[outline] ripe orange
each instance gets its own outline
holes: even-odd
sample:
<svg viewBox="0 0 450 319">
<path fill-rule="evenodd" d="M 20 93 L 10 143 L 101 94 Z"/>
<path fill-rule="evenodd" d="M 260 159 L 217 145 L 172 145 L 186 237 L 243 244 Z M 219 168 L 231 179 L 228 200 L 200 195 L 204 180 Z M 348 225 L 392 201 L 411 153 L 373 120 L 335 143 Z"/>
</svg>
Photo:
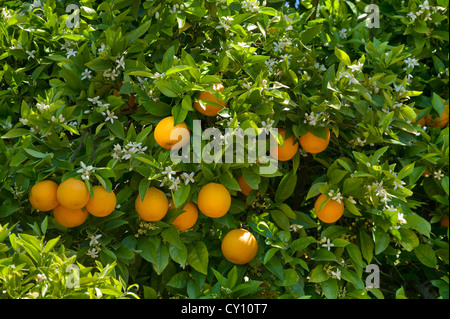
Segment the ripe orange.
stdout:
<svg viewBox="0 0 450 319">
<path fill-rule="evenodd" d="M 235 264 L 241 265 L 249 262 L 256 256 L 258 249 L 258 244 L 256 239 L 252 233 L 244 229 L 235 229 L 228 232 L 222 240 L 221 249 L 224 256 L 227 260 Z"/>
<path fill-rule="evenodd" d="M 243 176 L 242 175 L 238 177 L 237 181 L 241 189 L 241 192 L 246 196 L 248 196 L 251 190 L 252 192 L 253 188 L 250 187 Z"/>
<path fill-rule="evenodd" d="M 191 201 L 186 204 L 184 208 L 183 207 L 184 212 L 177 216 L 175 220 L 172 223 L 176 228 L 182 231 L 191 228 L 196 222 L 198 218 L 198 210 L 194 203 Z"/>
<path fill-rule="evenodd" d="M 151 222 L 161 220 L 165 216 L 167 212 L 169 207 L 169 203 L 167 198 L 163 191 L 160 190 L 150 186 L 145 195 L 143 202 L 138 194 L 135 203 L 135 208 L 141 219 Z"/>
<path fill-rule="evenodd" d="M 80 208 L 76 209 L 72 209 L 59 205 L 53 209 L 53 215 L 57 222 L 61 225 L 65 227 L 70 228 L 76 227 L 82 225 L 86 220 L 88 216 L 88 212 Z"/>
<path fill-rule="evenodd" d="M 57 193 L 57 198 L 60 204 L 66 208 L 75 209 L 79 209 L 84 207 L 88 202 L 90 197 L 89 192 L 84 182 L 73 178 L 69 178 L 58 186 Z"/>
<path fill-rule="evenodd" d="M 321 204 L 329 199 L 322 193 L 317 199 L 314 206 L 315 212 L 318 218 L 322 221 L 326 223 L 333 223 L 337 221 L 343 215 L 344 209 L 344 204 L 337 201 L 331 199 L 320 209 Z"/>
<path fill-rule="evenodd" d="M 330 139 L 330 132 L 328 128 L 326 128 L 326 135 L 327 139 L 326 140 L 318 137 L 309 132 L 304 135 L 300 136 L 299 141 L 303 149 L 310 153 L 314 154 L 319 153 L 323 151 L 328 147 Z"/>
<path fill-rule="evenodd" d="M 31 189 L 29 197 L 29 200 L 32 207 L 40 211 L 49 211 L 59 205 L 56 194 L 57 194 L 58 184 L 53 181 L 49 180 L 44 180 L 35 184 Z"/>
<path fill-rule="evenodd" d="M 113 191 L 109 193 L 103 186 L 93 186 L 94 198 L 90 197 L 88 202 L 86 205 L 86 210 L 91 214 L 97 217 L 103 217 L 107 216 L 113 212 L 117 204 L 116 200 L 116 196 Z"/>
<path fill-rule="evenodd" d="M 293 133 L 289 138 L 285 139 L 286 130 L 284 128 L 280 128 L 279 127 L 278 132 L 281 136 L 283 140 L 284 146 L 278 145 L 278 146 L 271 149 L 270 148 L 270 153 L 272 157 L 280 161 L 287 161 L 293 158 L 297 152 L 299 146 L 297 141 L 296 140 L 294 144 L 294 137 Z M 277 149 L 278 150 L 278 154 L 276 154 Z M 270 139 L 273 139 L 272 135 Z"/>
<path fill-rule="evenodd" d="M 155 139 L 158 144 L 165 149 L 172 150 L 176 150 L 180 148 L 189 143 L 190 139 L 190 134 L 189 130 L 187 126 L 184 122 L 174 125 L 174 119 L 172 116 L 168 116 L 160 121 L 155 127 L 154 136 Z"/>
<path fill-rule="evenodd" d="M 224 216 L 228 211 L 231 206 L 231 196 L 229 192 L 226 187 L 220 184 L 216 183 L 210 183 L 203 186 L 199 192 L 197 200 L 198 207 L 202 213 L 208 217 L 217 218 Z"/>
<path fill-rule="evenodd" d="M 443 227 L 449 228 L 449 217 L 445 216 L 443 216 L 440 221 L 440 226 Z"/>
<path fill-rule="evenodd" d="M 199 102 L 194 102 L 195 109 L 201 113 L 207 116 L 216 116 L 218 112 L 226 106 L 228 102 L 216 98 L 214 94 L 206 91 L 202 91 L 199 96 L 197 100 L 201 100 L 204 105 L 205 109 L 204 109 Z M 223 92 L 226 88 L 221 84 L 216 84 L 211 87 L 214 91 Z M 207 105 L 207 101 L 213 102 L 221 106 L 219 106 L 208 104 Z"/>
<path fill-rule="evenodd" d="M 442 129 L 446 127 L 448 125 L 449 121 L 449 104 L 445 105 L 444 111 L 442 113 L 439 117 L 433 117 L 432 121 L 431 119 L 429 125 L 434 128 L 436 127 L 440 127 Z"/>
</svg>

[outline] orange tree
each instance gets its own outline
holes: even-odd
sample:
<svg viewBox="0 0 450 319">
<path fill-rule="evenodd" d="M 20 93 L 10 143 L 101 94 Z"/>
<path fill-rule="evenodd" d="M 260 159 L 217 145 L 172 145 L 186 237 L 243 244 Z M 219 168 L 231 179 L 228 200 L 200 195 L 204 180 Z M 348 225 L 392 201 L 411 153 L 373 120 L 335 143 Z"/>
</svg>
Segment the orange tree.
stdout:
<svg viewBox="0 0 450 319">
<path fill-rule="evenodd" d="M 300 1 L 295 8 L 277 0 L 103 1 L 86 0 L 77 2 L 51 0 L 26 2 L 2 1 L 0 28 L 0 200 L 0 224 L 4 225 L 0 244 L 1 270 L 24 260 L 16 238 L 28 239 L 25 249 L 37 262 L 44 234 L 63 256 L 73 254 L 78 265 L 114 268 L 112 285 L 90 288 L 90 297 L 138 296 L 144 298 L 243 298 L 448 298 L 448 208 L 449 204 L 448 123 L 448 0 L 377 1 L 376 7 L 367 1 Z M 279 159 L 275 172 L 263 171 L 264 163 L 247 156 L 243 162 L 222 160 L 230 145 L 242 145 L 249 154 L 253 146 L 235 136 L 248 128 L 280 145 L 262 151 Z M 210 138 L 221 142 L 221 149 L 212 153 L 204 139 L 186 155 L 191 160 L 173 161 L 169 150 L 180 138 L 167 136 L 181 126 L 193 145 L 199 133 L 215 128 Z M 19 297 L 53 276 L 49 266 L 35 283 L 15 289 L 1 271 L 2 297 Z M 48 212 L 32 205 L 36 196 L 50 203 L 57 197 L 59 205 Z M 189 202 L 189 229 L 173 224 Z M 49 179 L 59 186 L 32 191 L 33 185 Z M 84 192 L 71 178 L 84 182 L 89 197 Z M 68 207 L 81 196 L 83 207 Z M 32 297 L 58 296 L 42 292 Z M 128 285 L 133 293 L 124 294 Z M 38 274 L 28 272 L 26 279 Z"/>
</svg>

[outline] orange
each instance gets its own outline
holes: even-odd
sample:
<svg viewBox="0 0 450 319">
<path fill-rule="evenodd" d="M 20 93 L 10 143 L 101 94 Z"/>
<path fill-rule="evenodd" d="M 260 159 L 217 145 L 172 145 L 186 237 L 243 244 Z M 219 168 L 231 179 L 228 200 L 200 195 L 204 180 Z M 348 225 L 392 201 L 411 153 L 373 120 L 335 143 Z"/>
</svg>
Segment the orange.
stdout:
<svg viewBox="0 0 450 319">
<path fill-rule="evenodd" d="M 239 176 L 237 180 L 238 183 L 241 189 L 241 192 L 246 196 L 248 196 L 251 190 L 253 190 L 254 189 L 250 187 L 243 176 Z"/>
<path fill-rule="evenodd" d="M 297 152 L 299 146 L 297 141 L 296 140 L 294 144 L 294 137 L 292 133 L 290 137 L 286 139 L 285 138 L 286 131 L 283 127 L 278 129 L 278 134 L 281 135 L 281 136 L 283 140 L 284 146 L 278 145 L 278 146 L 271 149 L 270 148 L 270 153 L 272 157 L 280 161 L 287 161 L 293 158 Z M 278 154 L 276 154 L 276 150 L 278 150 Z M 273 139 L 272 135 L 271 138 Z"/>
<path fill-rule="evenodd" d="M 59 203 L 56 196 L 57 192 L 58 184 L 53 181 L 49 180 L 44 180 L 35 184 L 31 189 L 29 199 L 30 203 L 32 207 L 40 211 L 49 211 L 59 205 Z"/>
<path fill-rule="evenodd" d="M 76 227 L 82 225 L 86 220 L 88 216 L 88 212 L 80 208 L 76 209 L 71 209 L 60 205 L 53 209 L 53 215 L 57 222 L 61 225 L 65 227 L 70 228 Z"/>
<path fill-rule="evenodd" d="M 204 108 L 202 106 L 199 102 L 194 102 L 195 109 L 201 113 L 207 116 L 216 116 L 220 110 L 227 106 L 227 102 L 216 98 L 214 94 L 206 91 L 202 91 L 197 99 L 202 101 Z M 216 84 L 211 87 L 214 91 L 223 92 L 226 88 L 221 84 Z M 207 104 L 208 101 L 215 103 L 221 106 L 211 105 L 213 104 Z"/>
<path fill-rule="evenodd" d="M 103 217 L 107 216 L 113 212 L 117 204 L 116 200 L 116 196 L 114 192 L 109 192 L 102 186 L 94 186 L 93 189 L 94 197 L 90 197 L 88 202 L 86 205 L 86 210 L 91 214 L 97 217 Z"/>
<path fill-rule="evenodd" d="M 344 204 L 337 201 L 331 199 L 320 209 L 321 204 L 325 202 L 328 198 L 325 195 L 321 194 L 317 199 L 314 206 L 315 212 L 318 218 L 322 221 L 326 223 L 333 223 L 340 219 L 343 214 L 344 210 Z"/>
<path fill-rule="evenodd" d="M 444 111 L 442 113 L 439 117 L 433 117 L 429 124 L 430 124 L 432 128 L 439 127 L 442 129 L 446 127 L 448 125 L 449 121 L 449 104 L 445 105 Z"/>
<path fill-rule="evenodd" d="M 305 151 L 315 154 L 323 151 L 328 147 L 330 139 L 330 132 L 328 128 L 326 128 L 326 139 L 323 139 L 316 136 L 309 132 L 304 135 L 300 136 L 299 140 L 300 144 Z"/>
<path fill-rule="evenodd" d="M 421 119 L 417 120 L 417 116 L 413 121 L 413 122 L 418 124 L 422 126 L 423 127 L 430 124 L 431 120 L 429 114 L 424 116 Z M 417 109 L 415 109 L 413 110 L 417 113 L 415 114 L 419 114 L 421 110 Z"/>
<path fill-rule="evenodd" d="M 186 204 L 184 208 L 183 207 L 184 212 L 177 216 L 175 220 L 172 223 L 176 228 L 182 231 L 182 230 L 186 230 L 192 227 L 196 222 L 198 218 L 198 210 L 194 203 L 191 201 Z"/>
<path fill-rule="evenodd" d="M 189 130 L 187 126 L 184 122 L 174 125 L 174 117 L 170 116 L 163 119 L 156 125 L 154 133 L 154 137 L 156 141 L 159 145 L 165 149 L 172 150 L 176 150 L 180 148 L 189 143 L 190 139 L 190 135 Z"/>
<path fill-rule="evenodd" d="M 139 194 L 135 201 L 135 208 L 141 219 L 151 222 L 161 220 L 165 216 L 167 212 L 169 207 L 169 203 L 167 198 L 164 192 L 154 187 L 150 187 L 146 192 L 143 202 L 141 199 Z"/>
<path fill-rule="evenodd" d="M 221 248 L 223 254 L 226 259 L 232 263 L 240 265 L 245 264 L 253 260 L 257 253 L 258 249 L 258 244 L 256 239 L 252 233 L 244 229 L 235 229 L 228 232 L 225 236 L 222 241 Z"/>
<path fill-rule="evenodd" d="M 231 196 L 229 192 L 226 187 L 220 184 L 216 183 L 210 183 L 203 186 L 199 192 L 197 200 L 198 207 L 203 214 L 209 217 L 218 218 L 224 216 L 228 211 L 231 206 Z"/>
<path fill-rule="evenodd" d="M 90 197 L 89 192 L 84 182 L 73 178 L 69 178 L 58 186 L 57 193 L 57 198 L 60 204 L 66 208 L 75 209 L 79 209 L 84 207 L 88 202 Z"/>
<path fill-rule="evenodd" d="M 440 226 L 443 227 L 449 228 L 449 217 L 445 216 L 443 216 L 440 221 Z"/>
</svg>

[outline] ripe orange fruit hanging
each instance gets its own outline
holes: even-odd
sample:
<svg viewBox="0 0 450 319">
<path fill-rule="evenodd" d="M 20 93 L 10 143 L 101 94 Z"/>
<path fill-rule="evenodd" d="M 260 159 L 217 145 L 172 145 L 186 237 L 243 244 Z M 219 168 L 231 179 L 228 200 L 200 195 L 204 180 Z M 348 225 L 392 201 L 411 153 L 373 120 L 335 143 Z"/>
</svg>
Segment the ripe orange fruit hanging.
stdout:
<svg viewBox="0 0 450 319">
<path fill-rule="evenodd" d="M 432 128 L 439 127 L 442 129 L 446 127 L 448 125 L 449 121 L 449 104 L 445 105 L 444 111 L 442 113 L 439 117 L 433 117 L 429 124 Z"/>
<path fill-rule="evenodd" d="M 198 218 L 198 210 L 195 204 L 191 201 L 190 201 L 183 208 L 184 212 L 177 216 L 173 222 L 172 223 L 177 229 L 181 231 L 186 230 L 194 226 Z"/>
<path fill-rule="evenodd" d="M 102 186 L 94 186 L 93 188 L 94 198 L 90 197 L 88 202 L 86 205 L 86 210 L 91 214 L 97 217 L 103 217 L 107 216 L 113 212 L 117 204 L 116 199 L 116 195 L 112 190 L 110 193 Z"/>
<path fill-rule="evenodd" d="M 221 249 L 224 256 L 227 260 L 235 264 L 241 265 L 249 262 L 254 259 L 257 253 L 258 249 L 258 244 L 256 239 L 252 233 L 244 229 L 235 229 L 228 232 L 222 240 Z"/>
<path fill-rule="evenodd" d="M 300 144 L 304 150 L 310 153 L 315 154 L 319 153 L 323 151 L 328 147 L 330 139 L 330 132 L 328 128 L 326 128 L 326 139 L 323 139 L 316 136 L 309 132 L 304 135 L 300 136 L 299 140 Z"/>
<path fill-rule="evenodd" d="M 270 150 L 270 154 L 271 156 L 279 161 L 287 161 L 293 158 L 297 152 L 299 147 L 298 142 L 294 140 L 294 136 L 292 133 L 290 137 L 286 139 L 286 131 L 284 128 L 280 128 L 279 127 L 278 132 L 281 136 L 283 140 L 284 146 L 278 145 L 278 146 L 271 149 Z M 273 139 L 272 135 L 270 139 Z M 276 154 L 277 152 L 278 150 L 278 154 Z"/>
<path fill-rule="evenodd" d="M 49 211 L 59 205 L 56 194 L 57 194 L 58 184 L 51 180 L 44 180 L 35 184 L 31 189 L 29 197 L 29 200 L 32 207 L 40 211 Z"/>
<path fill-rule="evenodd" d="M 216 116 L 220 110 L 227 106 L 227 102 L 216 98 L 214 94 L 206 91 L 202 91 L 197 99 L 203 102 L 202 103 L 205 108 L 203 108 L 200 102 L 194 102 L 195 109 L 201 113 L 207 116 Z M 214 91 L 223 92 L 226 88 L 221 84 L 216 84 L 211 87 Z M 208 100 L 210 102 L 216 103 L 221 106 L 217 106 L 212 104 L 208 104 Z"/>
<path fill-rule="evenodd" d="M 440 226 L 443 227 L 449 228 L 449 217 L 445 216 L 443 216 L 440 221 Z"/>
<path fill-rule="evenodd" d="M 154 136 L 155 140 L 159 145 L 165 149 L 172 150 L 176 150 L 180 148 L 189 143 L 190 139 L 190 134 L 189 130 L 187 126 L 184 122 L 174 125 L 174 120 L 173 116 L 168 116 L 160 121 L 155 127 Z"/>
<path fill-rule="evenodd" d="M 322 193 L 317 199 L 314 206 L 315 212 L 318 218 L 322 221 L 326 223 L 334 223 L 342 217 L 344 210 L 344 204 L 337 201 L 331 199 L 320 209 L 321 205 L 329 198 Z"/>
<path fill-rule="evenodd" d="M 76 227 L 82 225 L 86 220 L 88 216 L 88 212 L 79 208 L 77 209 L 72 209 L 59 205 L 53 209 L 53 215 L 57 222 L 61 225 L 65 227 L 70 228 Z"/>
<path fill-rule="evenodd" d="M 248 196 L 251 190 L 252 192 L 253 188 L 249 186 L 244 177 L 242 175 L 238 177 L 237 181 L 241 189 L 241 192 L 246 196 Z M 259 192 L 258 193 L 259 195 Z"/>
<path fill-rule="evenodd" d="M 224 216 L 228 211 L 231 206 L 231 196 L 227 188 L 221 184 L 215 183 L 210 183 L 203 186 L 199 192 L 197 200 L 198 207 L 202 213 L 208 217 L 217 218 Z"/>
<path fill-rule="evenodd" d="M 135 208 L 141 219 L 149 222 L 158 221 L 162 219 L 166 214 L 169 207 L 169 203 L 167 198 L 164 192 L 154 187 L 150 187 L 146 192 L 143 202 L 141 199 L 139 194 L 135 201 Z"/>
<path fill-rule="evenodd" d="M 90 197 L 89 192 L 84 182 L 73 178 L 69 178 L 58 186 L 57 193 L 57 198 L 60 204 L 66 208 L 75 209 L 79 209 L 84 207 L 88 202 Z"/>
</svg>

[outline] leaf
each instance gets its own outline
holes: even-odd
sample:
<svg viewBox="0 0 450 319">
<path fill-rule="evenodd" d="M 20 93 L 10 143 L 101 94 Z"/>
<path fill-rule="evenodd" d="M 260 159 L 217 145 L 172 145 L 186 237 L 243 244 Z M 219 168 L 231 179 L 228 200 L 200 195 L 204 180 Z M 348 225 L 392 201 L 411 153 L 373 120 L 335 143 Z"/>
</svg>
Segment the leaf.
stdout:
<svg viewBox="0 0 450 319">
<path fill-rule="evenodd" d="M 310 278 L 309 282 L 318 283 L 323 282 L 329 279 L 330 277 L 324 270 L 322 265 L 318 264 L 313 270 L 310 276 Z"/>
<path fill-rule="evenodd" d="M 322 282 L 320 285 L 324 294 L 327 299 L 337 299 L 338 287 L 337 280 L 333 278 L 331 278 L 326 281 Z"/>
<path fill-rule="evenodd" d="M 209 257 L 208 250 L 204 242 L 200 241 L 199 241 L 194 244 L 195 245 L 189 246 L 188 251 L 187 261 L 191 267 L 198 271 L 199 272 L 206 275 L 207 274 L 208 266 L 208 259 Z"/>
<path fill-rule="evenodd" d="M 173 98 L 179 97 L 179 95 L 170 82 L 166 80 L 156 80 L 158 81 L 154 81 L 154 82 L 157 87 L 162 93 L 168 97 L 172 97 Z"/>
<path fill-rule="evenodd" d="M 219 182 L 227 188 L 238 191 L 241 191 L 239 184 L 236 179 L 232 176 L 230 172 L 229 171 L 227 172 L 223 172 L 219 177 Z"/>
<path fill-rule="evenodd" d="M 295 189 L 297 182 L 297 175 L 293 172 L 291 171 L 283 177 L 279 185 L 275 194 L 275 202 L 282 203 L 292 195 Z"/>
<path fill-rule="evenodd" d="M 21 136 L 30 134 L 30 131 L 26 129 L 20 128 L 16 128 L 11 130 L 10 131 L 2 136 L 2 139 L 8 139 L 12 138 L 21 137 Z"/>
<path fill-rule="evenodd" d="M 359 233 L 360 236 L 359 236 L 361 244 L 361 250 L 363 257 L 364 257 L 368 264 L 370 264 L 373 257 L 374 245 L 372 238 L 367 234 L 367 232 L 361 229 Z"/>
<path fill-rule="evenodd" d="M 61 236 L 59 236 L 57 237 L 52 239 L 47 242 L 43 251 L 44 254 L 49 252 L 55 247 L 59 240 Z"/>
<path fill-rule="evenodd" d="M 169 69 L 165 72 L 166 76 L 180 72 L 188 70 L 195 69 L 192 66 L 188 65 L 177 65 L 179 66 L 174 66 Z"/>
<path fill-rule="evenodd" d="M 336 46 L 335 47 L 335 54 L 341 62 L 343 62 L 346 66 L 350 66 L 351 65 L 351 61 L 349 56 L 345 52 L 341 50 Z"/>
<path fill-rule="evenodd" d="M 440 116 L 443 112 L 445 107 L 443 99 L 437 94 L 434 91 L 433 93 L 431 102 L 433 107 L 439 115 Z"/>
<path fill-rule="evenodd" d="M 435 268 L 437 264 L 437 260 L 435 252 L 431 246 L 424 244 L 419 244 L 414 250 L 416 256 L 420 261 L 423 264 L 431 268 Z"/>
<path fill-rule="evenodd" d="M 134 43 L 136 39 L 140 37 L 144 34 L 146 33 L 150 26 L 152 21 L 150 19 L 145 22 L 146 23 L 141 24 L 135 29 L 128 34 L 128 44 Z"/>
<path fill-rule="evenodd" d="M 358 246 L 352 243 L 348 245 L 345 248 L 350 257 L 355 264 L 361 267 L 363 267 L 365 266 L 362 260 L 361 252 Z"/>
<path fill-rule="evenodd" d="M 400 237 L 400 243 L 403 247 L 406 250 L 410 252 L 411 251 L 416 248 L 419 244 L 419 240 L 417 236 L 412 230 L 408 229 L 401 228 L 399 229 Z"/>
</svg>

